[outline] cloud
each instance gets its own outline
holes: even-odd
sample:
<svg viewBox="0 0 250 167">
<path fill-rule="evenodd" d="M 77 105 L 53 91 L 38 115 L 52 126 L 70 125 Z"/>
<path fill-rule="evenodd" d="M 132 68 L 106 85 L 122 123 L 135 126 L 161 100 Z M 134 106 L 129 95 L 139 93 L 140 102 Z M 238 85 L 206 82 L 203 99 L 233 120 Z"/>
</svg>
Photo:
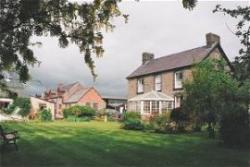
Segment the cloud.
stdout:
<svg viewBox="0 0 250 167">
<path fill-rule="evenodd" d="M 98 75 L 96 82 L 94 82 L 89 70 L 84 62 L 83 55 L 80 54 L 79 50 L 76 46 L 72 45 L 65 49 L 59 48 L 57 39 L 46 37 L 34 37 L 32 41 L 41 41 L 43 44 L 41 48 L 34 48 L 34 52 L 37 57 L 43 63 L 38 67 L 31 68 L 32 79 L 41 81 L 42 84 L 31 83 L 31 86 L 25 89 L 25 94 L 32 95 L 36 93 L 40 93 L 46 89 L 55 87 L 59 83 L 70 83 L 78 81 L 87 86 L 94 86 L 103 94 L 107 95 L 126 96 L 127 92 L 127 84 L 126 77 L 141 64 L 141 55 L 143 51 L 153 52 L 155 57 L 159 57 L 176 52 L 205 45 L 205 34 L 209 32 L 213 32 L 221 36 L 221 43 L 225 52 L 232 61 L 237 54 L 241 46 L 239 41 L 231 32 L 228 28 L 229 27 L 233 30 L 237 20 L 231 18 L 218 13 L 211 13 L 217 2 L 199 2 L 197 7 L 193 11 L 185 10 L 182 6 L 180 2 L 156 2 L 151 1 L 143 2 L 125 1 L 120 4 L 121 11 L 130 15 L 128 24 L 125 24 L 122 18 L 114 19 L 115 28 L 114 32 L 109 32 L 104 34 L 104 43 L 105 53 L 103 58 L 95 58 L 96 68 Z M 233 8 L 239 5 L 247 5 L 247 2 L 219 2 L 226 7 Z"/>
</svg>

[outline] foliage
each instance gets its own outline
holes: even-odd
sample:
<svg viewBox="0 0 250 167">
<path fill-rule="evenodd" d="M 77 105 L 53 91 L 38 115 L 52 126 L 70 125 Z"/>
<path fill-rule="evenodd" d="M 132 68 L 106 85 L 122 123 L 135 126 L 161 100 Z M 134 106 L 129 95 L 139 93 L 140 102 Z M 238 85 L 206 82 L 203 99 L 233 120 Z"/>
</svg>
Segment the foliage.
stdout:
<svg viewBox="0 0 250 167">
<path fill-rule="evenodd" d="M 14 111 L 16 107 L 16 106 L 12 104 L 10 105 L 6 108 L 3 109 L 3 112 L 7 114 L 12 114 Z"/>
<path fill-rule="evenodd" d="M 250 126 L 248 110 L 238 104 L 228 104 L 225 108 L 226 111 L 224 111 L 220 122 L 220 136 L 223 141 L 227 146 L 234 147 L 243 147 L 250 146 L 249 142 L 250 140 Z"/>
<path fill-rule="evenodd" d="M 136 120 L 140 120 L 141 118 L 141 114 L 138 112 L 125 112 L 123 115 L 123 120 L 133 119 Z"/>
<path fill-rule="evenodd" d="M 18 114 L 19 114 L 24 117 L 25 116 L 27 116 L 30 112 L 31 107 L 30 100 L 29 98 L 21 97 L 17 97 L 16 99 L 15 97 L 13 104 L 9 105 L 7 109 L 6 107 L 3 111 L 8 114 L 14 113 L 13 112 L 14 110 L 18 108 L 19 110 Z"/>
<path fill-rule="evenodd" d="M 171 114 L 169 111 L 168 113 L 164 113 L 160 115 L 155 116 L 150 119 L 150 123 L 153 129 L 157 132 L 168 132 L 169 130 L 171 131 L 168 127 L 169 122 L 170 124 L 170 114 Z"/>
<path fill-rule="evenodd" d="M 103 109 L 98 111 L 97 110 L 96 115 L 97 117 L 101 117 L 105 116 L 109 114 L 107 110 Z"/>
<path fill-rule="evenodd" d="M 196 6 L 197 2 L 197 0 L 182 0 L 183 7 L 187 9 L 191 10 Z"/>
<path fill-rule="evenodd" d="M 18 114 L 19 114 L 24 117 L 25 116 L 27 116 L 30 112 L 31 107 L 30 100 L 29 98 L 21 97 L 16 97 L 18 98 L 14 99 L 13 105 L 14 105 L 19 108 L 19 110 Z"/>
<path fill-rule="evenodd" d="M 123 115 L 123 123 L 122 128 L 129 130 L 143 130 L 144 128 L 144 126 L 141 120 L 141 116 L 139 112 L 125 112 Z"/>
<path fill-rule="evenodd" d="M 126 119 L 123 123 L 122 128 L 128 130 L 143 130 L 144 128 L 144 126 L 142 122 L 140 121 L 142 120 L 134 119 Z"/>
<path fill-rule="evenodd" d="M 183 110 L 183 109 L 179 107 L 180 108 L 174 108 L 171 113 L 170 118 L 172 121 L 176 122 L 177 130 L 181 132 L 185 131 L 185 127 L 190 118 L 189 119 L 189 114 L 188 112 Z"/>
<path fill-rule="evenodd" d="M 214 123 L 218 118 L 225 104 L 231 101 L 236 101 L 236 93 L 238 89 L 239 83 L 224 69 L 225 67 L 224 61 L 220 60 L 206 60 L 197 65 L 193 70 L 192 75 L 193 73 L 193 80 L 184 82 L 185 97 L 183 104 L 183 110 L 186 112 L 190 112 L 191 117 L 196 125 L 200 126 L 204 123 Z"/>
<path fill-rule="evenodd" d="M 66 115 L 65 119 L 66 118 L 70 116 L 75 116 L 75 118 L 80 117 L 90 117 L 90 118 L 94 116 L 95 116 L 96 112 L 93 108 L 87 106 L 75 105 L 73 106 L 63 110 L 63 113 L 65 117 Z"/>
<path fill-rule="evenodd" d="M 245 123 L 250 121 L 247 115 L 247 111 L 249 102 L 250 83 L 248 81 L 241 84 L 229 73 L 224 69 L 223 62 L 215 60 L 209 60 L 201 63 L 202 64 L 197 65 L 193 72 L 193 80 L 188 82 L 184 83 L 185 95 L 183 109 L 190 112 L 192 118 L 196 118 L 195 123 L 199 122 L 201 125 L 207 122 L 208 126 L 209 136 L 214 137 L 215 130 L 214 128 L 217 122 L 221 128 L 220 133 L 225 144 L 228 142 L 234 142 L 233 145 L 239 145 L 242 143 L 236 140 L 237 136 L 233 131 L 238 131 L 242 137 L 247 133 L 241 133 L 241 131 L 249 130 L 249 126 Z M 244 115 L 244 119 L 240 117 Z M 246 108 L 244 110 L 240 108 Z M 248 138 L 246 135 L 244 138 Z M 233 133 L 228 133 L 231 131 Z M 227 124 L 231 124 L 230 126 Z"/>
<path fill-rule="evenodd" d="M 239 50 L 239 56 L 236 57 L 234 62 L 235 68 L 235 77 L 241 82 L 247 79 L 250 79 L 250 30 L 250 6 L 243 7 L 239 6 L 237 8 L 233 9 L 229 9 L 221 7 L 221 5 L 217 5 L 213 12 L 220 12 L 224 14 L 224 15 L 228 15 L 234 18 L 239 20 L 237 25 L 236 26 L 236 32 L 232 32 L 238 37 L 240 41 L 243 46 L 244 47 Z"/>
<path fill-rule="evenodd" d="M 43 109 L 43 110 L 39 112 L 39 117 L 41 121 L 51 121 L 52 120 L 52 116 L 51 111 L 50 109 Z"/>
<path fill-rule="evenodd" d="M 69 115 L 71 115 L 71 113 L 69 109 L 70 108 L 64 108 L 63 110 L 63 114 L 64 118 L 68 118 Z"/>
<path fill-rule="evenodd" d="M 121 13 L 118 7 L 118 3 L 121 0 L 96 0 L 92 2 L 83 2 L 80 4 L 75 2 L 71 2 L 67 0 L 35 0 L 37 1 L 23 0 L 20 1 L 16 0 L 1 0 L 0 5 L 0 35 L 0 55 L 2 62 L 1 61 L 0 71 L 12 69 L 18 73 L 20 77 L 20 81 L 24 82 L 29 79 L 28 70 L 28 65 L 33 65 L 39 62 L 35 56 L 30 46 L 42 43 L 39 42 L 33 43 L 29 40 L 33 35 L 40 36 L 45 36 L 49 35 L 53 37 L 57 37 L 60 47 L 64 48 L 67 47 L 70 42 L 78 46 L 81 52 L 84 53 L 84 59 L 91 70 L 92 75 L 96 77 L 94 70 L 94 63 L 92 59 L 92 53 L 98 56 L 102 56 L 104 50 L 102 46 L 103 37 L 102 33 L 102 29 L 111 30 L 115 27 L 111 24 L 110 20 L 115 17 L 121 16 Z"/>
</svg>

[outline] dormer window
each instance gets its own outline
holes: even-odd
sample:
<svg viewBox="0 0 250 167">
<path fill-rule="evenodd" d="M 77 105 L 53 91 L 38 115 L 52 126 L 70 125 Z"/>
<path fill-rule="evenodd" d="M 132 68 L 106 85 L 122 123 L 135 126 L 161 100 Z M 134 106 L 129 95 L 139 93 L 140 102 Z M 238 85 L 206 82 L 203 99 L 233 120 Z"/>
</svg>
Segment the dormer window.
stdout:
<svg viewBox="0 0 250 167">
<path fill-rule="evenodd" d="M 174 78 L 174 88 L 177 89 L 181 89 L 183 86 L 183 71 L 177 71 L 176 73 L 175 71 Z"/>
<path fill-rule="evenodd" d="M 143 82 L 144 82 L 143 78 L 141 78 L 137 80 L 137 93 L 143 93 Z"/>
<path fill-rule="evenodd" d="M 162 87 L 162 80 L 160 79 L 162 79 L 161 75 L 156 75 L 155 78 L 155 90 L 157 91 L 161 91 Z"/>
</svg>

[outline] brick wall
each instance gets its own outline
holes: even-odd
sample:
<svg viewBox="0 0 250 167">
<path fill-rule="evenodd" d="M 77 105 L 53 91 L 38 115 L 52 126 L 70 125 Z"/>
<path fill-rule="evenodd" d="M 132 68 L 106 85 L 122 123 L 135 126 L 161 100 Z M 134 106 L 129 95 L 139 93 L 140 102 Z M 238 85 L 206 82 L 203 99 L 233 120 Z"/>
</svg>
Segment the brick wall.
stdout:
<svg viewBox="0 0 250 167">
<path fill-rule="evenodd" d="M 78 102 L 77 104 L 82 105 L 86 105 L 87 103 L 90 104 L 90 107 L 93 107 L 93 104 L 96 103 L 98 107 L 98 110 L 103 109 L 104 109 L 106 105 L 105 102 L 99 94 L 95 89 L 90 89 Z"/>
<path fill-rule="evenodd" d="M 173 97 L 174 97 L 175 94 L 181 92 L 181 90 L 174 90 L 174 72 L 176 71 L 170 71 L 168 72 L 158 73 L 162 75 L 162 92 Z M 137 78 L 131 78 L 133 79 L 128 79 L 128 99 L 129 99 L 137 95 Z M 143 77 L 144 81 L 144 93 L 146 93 L 152 90 L 154 90 L 154 76 L 156 75 L 148 75 Z M 183 72 L 184 81 L 193 79 L 192 78 L 192 68 L 187 68 L 182 70 Z M 224 58 L 219 50 L 220 49 L 216 49 L 212 52 L 211 52 L 208 58 L 211 59 L 217 59 Z M 230 69 L 229 66 L 226 68 Z"/>
</svg>

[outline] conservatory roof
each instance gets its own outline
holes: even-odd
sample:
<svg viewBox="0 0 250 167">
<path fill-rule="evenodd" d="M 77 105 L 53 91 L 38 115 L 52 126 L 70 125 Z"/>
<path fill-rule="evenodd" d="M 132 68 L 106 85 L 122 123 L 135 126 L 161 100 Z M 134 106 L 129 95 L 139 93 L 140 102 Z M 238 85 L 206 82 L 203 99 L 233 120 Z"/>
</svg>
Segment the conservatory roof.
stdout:
<svg viewBox="0 0 250 167">
<path fill-rule="evenodd" d="M 136 96 L 128 100 L 129 101 L 144 101 L 148 100 L 155 101 L 174 101 L 174 99 L 172 97 L 165 94 L 161 92 L 154 91 L 150 91 L 150 92 Z"/>
</svg>

